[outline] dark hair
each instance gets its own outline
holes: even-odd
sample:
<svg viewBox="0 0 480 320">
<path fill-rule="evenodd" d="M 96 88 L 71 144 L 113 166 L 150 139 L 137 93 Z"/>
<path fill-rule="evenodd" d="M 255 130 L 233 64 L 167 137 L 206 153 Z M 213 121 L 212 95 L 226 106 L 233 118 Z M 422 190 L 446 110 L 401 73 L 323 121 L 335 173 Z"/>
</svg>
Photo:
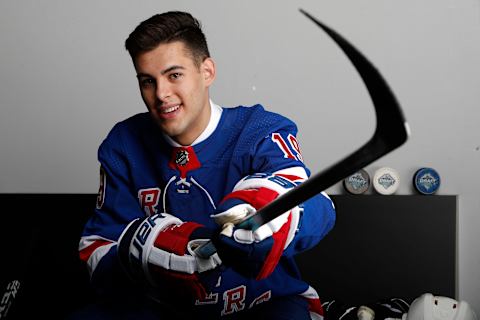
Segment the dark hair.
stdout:
<svg viewBox="0 0 480 320">
<path fill-rule="evenodd" d="M 129 36 L 125 42 L 125 47 L 129 53 L 133 60 L 141 53 L 152 50 L 162 43 L 168 43 L 176 41 L 180 41 L 184 43 L 186 47 L 190 52 L 194 61 L 197 66 L 210 56 L 205 36 L 202 31 L 200 22 L 189 13 L 177 11 L 173 11 L 155 15 L 139 24 Z"/>
</svg>

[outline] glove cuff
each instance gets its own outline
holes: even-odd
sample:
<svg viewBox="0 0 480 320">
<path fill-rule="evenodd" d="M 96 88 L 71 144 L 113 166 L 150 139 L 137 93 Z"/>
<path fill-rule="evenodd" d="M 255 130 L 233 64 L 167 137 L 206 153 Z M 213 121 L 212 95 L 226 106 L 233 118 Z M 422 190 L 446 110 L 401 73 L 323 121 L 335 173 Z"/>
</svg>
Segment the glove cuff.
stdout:
<svg viewBox="0 0 480 320">
<path fill-rule="evenodd" d="M 143 219 L 137 219 L 131 222 L 124 230 L 119 239 L 117 249 L 121 264 L 124 266 L 128 274 L 136 281 L 142 281 L 146 276 L 149 281 L 148 259 L 155 240 L 158 234 L 170 225 L 181 224 L 181 220 L 169 214 L 163 213 L 154 215 Z"/>
</svg>

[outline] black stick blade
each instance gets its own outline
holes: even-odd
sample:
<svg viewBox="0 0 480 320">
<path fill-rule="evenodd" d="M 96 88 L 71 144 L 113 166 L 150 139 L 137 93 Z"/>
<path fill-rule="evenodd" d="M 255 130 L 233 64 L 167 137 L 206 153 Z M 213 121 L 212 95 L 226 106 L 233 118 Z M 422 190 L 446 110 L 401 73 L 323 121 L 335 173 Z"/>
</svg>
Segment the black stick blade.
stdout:
<svg viewBox="0 0 480 320">
<path fill-rule="evenodd" d="M 381 138 L 387 141 L 389 145 L 395 148 L 403 144 L 408 139 L 408 126 L 406 129 L 406 121 L 400 106 L 392 91 L 383 77 L 374 65 L 358 50 L 343 37 L 335 31 L 324 24 L 302 9 L 298 10 L 311 20 L 318 26 L 323 29 L 342 50 L 346 55 L 354 66 L 365 84 L 375 108 L 377 122 L 376 133 L 381 130 Z"/>
<path fill-rule="evenodd" d="M 314 196 L 359 170 L 405 143 L 409 135 L 409 128 L 397 99 L 385 80 L 376 68 L 365 56 L 343 37 L 335 31 L 316 19 L 301 8 L 300 11 L 328 34 L 347 56 L 358 72 L 366 86 L 374 106 L 376 117 L 376 130 L 371 139 L 363 146 L 344 159 L 323 171 L 311 177 L 303 183 L 280 197 L 255 213 L 242 222 L 241 226 L 255 229 Z"/>
</svg>

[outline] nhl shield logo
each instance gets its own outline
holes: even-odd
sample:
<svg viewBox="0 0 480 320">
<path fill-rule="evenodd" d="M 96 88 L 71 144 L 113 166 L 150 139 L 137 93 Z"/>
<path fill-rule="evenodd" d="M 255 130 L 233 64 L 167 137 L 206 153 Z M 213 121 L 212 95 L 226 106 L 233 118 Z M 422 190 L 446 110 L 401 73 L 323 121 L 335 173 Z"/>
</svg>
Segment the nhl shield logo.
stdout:
<svg viewBox="0 0 480 320">
<path fill-rule="evenodd" d="M 168 165 L 171 169 L 178 170 L 182 179 L 187 178 L 187 172 L 200 168 L 201 164 L 198 159 L 196 155 L 195 150 L 190 145 L 186 147 L 175 147 L 172 151 L 170 160 Z"/>
<path fill-rule="evenodd" d="M 176 153 L 175 162 L 177 165 L 184 166 L 189 163 L 189 154 L 187 150 L 181 149 Z"/>
</svg>

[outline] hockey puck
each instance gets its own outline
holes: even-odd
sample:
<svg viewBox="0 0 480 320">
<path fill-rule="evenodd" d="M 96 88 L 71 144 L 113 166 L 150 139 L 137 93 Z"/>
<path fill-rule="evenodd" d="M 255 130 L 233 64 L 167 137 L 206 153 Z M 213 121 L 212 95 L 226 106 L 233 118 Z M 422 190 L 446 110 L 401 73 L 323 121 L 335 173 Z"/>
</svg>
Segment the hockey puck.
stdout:
<svg viewBox="0 0 480 320">
<path fill-rule="evenodd" d="M 385 195 L 389 195 L 395 193 L 399 186 L 400 180 L 399 175 L 397 171 L 391 168 L 387 167 L 382 167 L 375 172 L 373 179 L 373 185 L 375 190 L 380 194 Z"/>
<path fill-rule="evenodd" d="M 368 190 L 368 189 L 370 185 L 370 176 L 365 170 L 361 169 L 348 177 L 344 179 L 343 184 L 344 187 L 349 193 L 354 194 L 361 194 Z"/>
<path fill-rule="evenodd" d="M 414 175 L 414 187 L 419 193 L 429 195 L 434 193 L 438 190 L 441 181 L 438 172 L 431 168 L 426 167 L 418 169 Z"/>
</svg>

